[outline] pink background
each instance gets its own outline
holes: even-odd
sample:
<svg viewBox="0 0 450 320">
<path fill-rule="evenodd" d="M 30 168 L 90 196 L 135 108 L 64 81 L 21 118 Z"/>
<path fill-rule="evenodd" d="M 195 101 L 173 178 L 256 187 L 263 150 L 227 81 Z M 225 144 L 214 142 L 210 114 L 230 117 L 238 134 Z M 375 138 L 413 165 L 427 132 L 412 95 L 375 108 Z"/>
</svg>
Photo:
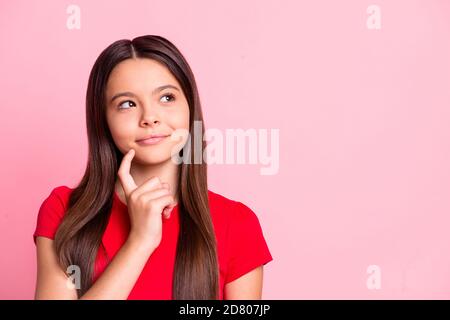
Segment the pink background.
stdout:
<svg viewBox="0 0 450 320">
<path fill-rule="evenodd" d="M 2 207 L 0 213 L 0 299 L 33 299 L 36 274 L 35 247 L 32 237 L 40 204 L 55 186 L 66 185 L 73 187 L 84 171 L 87 155 L 84 103 L 89 71 L 100 52 L 115 40 L 147 34 L 158 34 L 168 38 L 184 53 L 196 75 L 207 128 L 280 129 L 280 167 L 277 175 L 259 175 L 260 165 L 209 165 L 209 185 L 211 190 L 245 203 L 257 213 L 274 260 L 265 267 L 263 299 L 432 299 L 448 299 L 450 295 L 450 236 L 449 232 L 450 152 L 450 0 L 363 1 L 167 1 L 1 1 L 0 5 L 0 33 L 1 107 L 0 128 L 2 163 L 0 167 Z M 366 27 L 367 7 L 373 3 L 381 7 L 381 30 L 370 30 Z M 72 3 L 81 7 L 81 30 L 68 30 L 66 8 Z M 369 290 L 366 284 L 368 265 L 378 265 L 381 270 L 381 289 Z"/>
</svg>

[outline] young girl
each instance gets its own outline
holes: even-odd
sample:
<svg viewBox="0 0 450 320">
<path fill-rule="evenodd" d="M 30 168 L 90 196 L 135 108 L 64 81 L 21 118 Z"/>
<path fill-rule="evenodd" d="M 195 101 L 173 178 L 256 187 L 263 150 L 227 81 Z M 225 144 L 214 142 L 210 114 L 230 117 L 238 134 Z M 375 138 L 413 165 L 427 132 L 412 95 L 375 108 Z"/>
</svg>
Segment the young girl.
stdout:
<svg viewBox="0 0 450 320">
<path fill-rule="evenodd" d="M 74 189 L 64 186 L 56 187 L 43 202 L 39 210 L 34 238 L 37 248 L 37 268 L 36 299 L 262 299 L 263 266 L 272 259 L 258 219 L 254 212 L 241 202 L 232 200 L 211 191 L 207 186 L 207 169 L 205 161 L 194 161 L 194 151 L 202 154 L 206 143 L 188 143 L 194 134 L 194 122 L 200 123 L 204 133 L 204 127 L 200 101 L 193 73 L 180 51 L 164 37 L 149 35 L 129 40 L 119 40 L 107 47 L 96 60 L 89 77 L 86 100 L 86 113 L 89 153 L 87 167 L 83 178 Z M 178 135 L 184 131 L 189 135 Z"/>
</svg>

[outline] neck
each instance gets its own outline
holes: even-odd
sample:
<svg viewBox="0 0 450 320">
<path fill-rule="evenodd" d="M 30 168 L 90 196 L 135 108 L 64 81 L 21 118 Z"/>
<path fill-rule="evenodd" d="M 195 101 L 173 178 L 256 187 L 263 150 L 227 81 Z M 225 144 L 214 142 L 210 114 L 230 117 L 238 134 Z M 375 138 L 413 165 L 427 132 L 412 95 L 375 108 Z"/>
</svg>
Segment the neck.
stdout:
<svg viewBox="0 0 450 320">
<path fill-rule="evenodd" d="M 174 196 L 175 201 L 178 202 L 178 177 L 180 166 L 176 164 L 170 159 L 167 161 L 161 163 L 148 165 L 149 164 L 142 164 L 135 161 L 132 162 L 130 170 L 130 173 L 138 187 L 153 177 L 157 176 L 161 181 L 169 184 L 170 189 L 170 193 Z M 116 192 L 124 199 L 125 199 L 124 191 L 118 177 L 116 181 L 115 188 Z"/>
</svg>

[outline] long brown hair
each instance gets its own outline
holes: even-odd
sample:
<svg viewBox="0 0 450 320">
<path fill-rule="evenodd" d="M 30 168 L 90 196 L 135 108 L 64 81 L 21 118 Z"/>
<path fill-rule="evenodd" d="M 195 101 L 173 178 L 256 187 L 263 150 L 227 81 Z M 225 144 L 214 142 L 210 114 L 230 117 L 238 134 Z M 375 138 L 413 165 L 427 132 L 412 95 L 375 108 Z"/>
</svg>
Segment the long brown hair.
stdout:
<svg viewBox="0 0 450 320">
<path fill-rule="evenodd" d="M 55 236 L 55 246 L 61 267 L 65 270 L 71 265 L 77 265 L 81 271 L 81 288 L 76 291 L 79 298 L 92 286 L 96 256 L 102 244 L 102 237 L 108 223 L 114 195 L 118 169 L 123 156 L 114 143 L 106 119 L 106 106 L 105 91 L 108 78 L 113 68 L 121 61 L 131 58 L 149 58 L 163 63 L 179 82 L 188 101 L 190 113 L 190 137 L 194 136 L 194 121 L 201 121 L 202 133 L 205 130 L 199 96 L 194 76 L 187 62 L 179 50 L 168 39 L 155 35 L 146 35 L 129 40 L 125 39 L 116 41 L 103 50 L 95 62 L 89 76 L 86 98 L 86 117 L 89 151 L 87 166 L 83 177 L 70 196 L 67 210 Z M 218 299 L 219 273 L 216 239 L 209 209 L 206 162 L 194 163 L 194 142 L 186 145 L 181 151 L 187 152 L 191 158 L 189 164 L 183 161 L 180 165 L 178 185 L 180 228 L 177 247 L 173 283 L 173 299 Z M 202 154 L 206 145 L 202 138 Z"/>
</svg>

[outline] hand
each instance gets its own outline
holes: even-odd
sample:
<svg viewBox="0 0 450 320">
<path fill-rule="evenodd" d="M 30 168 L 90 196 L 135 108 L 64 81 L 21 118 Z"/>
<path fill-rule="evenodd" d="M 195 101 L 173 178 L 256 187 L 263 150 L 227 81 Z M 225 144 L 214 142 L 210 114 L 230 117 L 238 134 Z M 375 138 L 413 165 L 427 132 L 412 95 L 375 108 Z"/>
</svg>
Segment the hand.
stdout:
<svg viewBox="0 0 450 320">
<path fill-rule="evenodd" d="M 158 177 L 153 177 L 138 187 L 130 173 L 131 162 L 136 152 L 131 148 L 124 156 L 118 171 L 118 176 L 124 191 L 130 218 L 130 224 L 131 228 L 129 237 L 142 243 L 151 244 L 155 248 L 159 246 L 162 238 L 162 216 L 168 219 L 172 210 L 177 204 L 173 196 L 169 191 L 169 185 L 166 183 L 162 183 Z"/>
</svg>

